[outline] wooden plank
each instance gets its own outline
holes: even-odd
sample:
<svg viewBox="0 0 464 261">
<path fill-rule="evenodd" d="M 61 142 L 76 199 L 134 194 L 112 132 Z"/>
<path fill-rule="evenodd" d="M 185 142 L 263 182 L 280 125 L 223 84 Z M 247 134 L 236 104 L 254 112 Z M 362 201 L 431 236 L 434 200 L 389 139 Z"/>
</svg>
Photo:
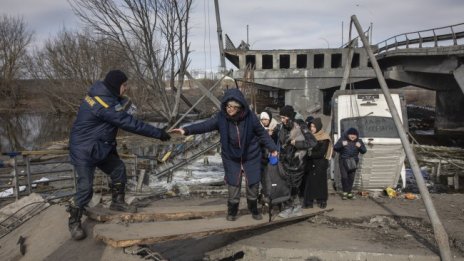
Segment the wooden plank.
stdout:
<svg viewBox="0 0 464 261">
<path fill-rule="evenodd" d="M 304 220 L 313 216 L 321 214 L 330 211 L 334 209 L 319 211 L 313 210 L 305 210 L 304 215 L 285 219 L 278 218 L 272 222 L 268 222 L 265 217 L 260 221 L 252 219 L 250 215 L 241 216 L 234 222 L 228 221 L 223 218 L 202 219 L 181 221 L 170 221 L 146 223 L 105 224 L 97 224 L 94 228 L 94 238 L 102 241 L 111 246 L 116 248 L 144 244 L 153 244 L 173 240 L 180 240 L 192 238 L 201 238 L 211 235 L 241 231 L 246 230 L 254 230 L 267 227 L 280 226 Z"/>
<path fill-rule="evenodd" d="M 177 221 L 184 220 L 201 219 L 213 217 L 224 216 L 226 215 L 226 204 L 222 205 L 198 206 L 159 207 L 148 207 L 140 209 L 138 213 L 125 213 L 111 210 L 107 208 L 98 207 L 88 208 L 87 211 L 87 216 L 92 219 L 101 222 L 113 221 L 113 220 L 132 223 L 137 222 L 166 221 Z M 249 212 L 246 208 L 239 209 L 239 214 L 246 214 Z M 247 204 L 240 204 L 245 208 Z"/>
</svg>

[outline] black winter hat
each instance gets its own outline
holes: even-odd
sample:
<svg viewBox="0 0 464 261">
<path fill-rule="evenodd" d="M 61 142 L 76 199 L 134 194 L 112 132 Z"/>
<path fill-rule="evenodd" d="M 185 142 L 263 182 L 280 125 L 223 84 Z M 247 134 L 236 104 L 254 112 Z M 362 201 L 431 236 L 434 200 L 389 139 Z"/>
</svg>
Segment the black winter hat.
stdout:
<svg viewBox="0 0 464 261">
<path fill-rule="evenodd" d="M 357 129 L 353 128 L 349 128 L 346 133 L 347 133 L 347 135 L 353 134 L 354 135 L 359 136 L 359 133 Z"/>
<path fill-rule="evenodd" d="M 295 116 L 296 113 L 295 112 L 293 107 L 289 105 L 285 105 L 281 110 L 280 108 L 280 114 L 281 116 L 285 116 L 293 120 Z"/>
<path fill-rule="evenodd" d="M 313 122 L 314 118 L 313 116 L 308 116 L 305 121 L 308 125 L 309 124 Z"/>
<path fill-rule="evenodd" d="M 112 70 L 107 73 L 107 74 L 104 80 L 104 82 L 105 86 L 109 89 L 112 94 L 116 96 L 120 96 L 120 88 L 122 84 L 128 80 L 127 75 L 126 77 L 125 73 L 120 70 Z"/>
</svg>

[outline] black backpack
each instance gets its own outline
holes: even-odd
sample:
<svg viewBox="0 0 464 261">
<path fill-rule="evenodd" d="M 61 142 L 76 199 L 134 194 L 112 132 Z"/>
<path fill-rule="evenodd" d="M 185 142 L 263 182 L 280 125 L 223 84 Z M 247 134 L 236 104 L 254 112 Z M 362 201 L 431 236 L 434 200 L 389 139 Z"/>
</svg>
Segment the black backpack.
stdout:
<svg viewBox="0 0 464 261">
<path fill-rule="evenodd" d="M 284 172 L 283 172 L 281 162 L 275 165 L 269 164 L 265 167 L 265 170 L 261 180 L 262 186 L 262 202 L 267 203 L 268 205 L 269 219 L 270 223 L 272 216 L 272 207 L 278 205 L 290 199 L 291 190 L 288 185 Z"/>
</svg>

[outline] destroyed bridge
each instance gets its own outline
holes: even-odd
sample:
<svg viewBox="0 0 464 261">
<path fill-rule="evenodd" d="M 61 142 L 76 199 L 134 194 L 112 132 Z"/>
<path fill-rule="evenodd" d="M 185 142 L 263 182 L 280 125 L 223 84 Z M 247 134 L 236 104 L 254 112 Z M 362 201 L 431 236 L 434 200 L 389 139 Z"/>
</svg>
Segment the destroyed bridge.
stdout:
<svg viewBox="0 0 464 261">
<path fill-rule="evenodd" d="M 276 98 L 287 104 L 293 104 L 302 114 L 307 114 L 321 108 L 327 115 L 330 111 L 330 101 L 335 90 L 339 89 L 343 78 L 345 68 L 347 64 L 351 67 L 347 84 L 355 89 L 380 88 L 374 70 L 369 61 L 367 51 L 362 47 L 354 47 L 351 64 L 345 62 L 349 56 L 349 50 L 348 45 L 338 48 L 316 49 L 268 50 L 250 50 L 244 42 L 236 48 L 227 35 L 224 50 L 224 55 L 238 70 L 234 72 L 234 78 L 245 83 L 252 83 L 258 88 L 258 92 L 269 92 L 269 96 Z M 400 34 L 371 46 L 385 78 L 389 88 L 399 88 L 411 85 L 435 91 L 436 95 L 436 112 L 435 129 L 443 131 L 464 131 L 464 114 L 456 112 L 464 111 L 464 23 L 449 26 L 414 32 Z"/>
</svg>

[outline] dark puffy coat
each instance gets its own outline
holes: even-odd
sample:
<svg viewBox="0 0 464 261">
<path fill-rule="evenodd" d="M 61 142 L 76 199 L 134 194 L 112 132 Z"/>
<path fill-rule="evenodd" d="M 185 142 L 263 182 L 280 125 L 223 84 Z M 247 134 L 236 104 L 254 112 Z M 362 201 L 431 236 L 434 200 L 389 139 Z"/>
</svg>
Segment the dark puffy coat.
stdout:
<svg viewBox="0 0 464 261">
<path fill-rule="evenodd" d="M 70 135 L 70 155 L 71 163 L 75 165 L 90 166 L 94 166 L 103 160 L 107 158 L 109 154 L 116 152 L 116 136 L 119 128 L 129 132 L 149 137 L 160 138 L 161 134 L 160 130 L 135 118 L 122 109 L 120 103 L 122 98 L 113 95 L 101 81 L 98 81 L 91 86 L 87 95 L 80 106 L 76 119 L 72 127 Z"/>
<path fill-rule="evenodd" d="M 345 132 L 340 139 L 336 142 L 334 146 L 334 150 L 340 154 L 340 158 L 344 159 L 352 157 L 357 161 L 359 161 L 359 153 L 363 154 L 367 151 L 362 139 L 357 138 L 356 140 L 352 141 L 348 139 L 348 134 L 349 133 Z M 342 142 L 347 140 L 348 144 L 345 146 L 343 146 Z M 356 146 L 356 142 L 358 142 L 362 145 L 358 148 Z"/>
<path fill-rule="evenodd" d="M 243 168 L 248 185 L 253 185 L 261 180 L 261 174 L 260 167 L 261 153 L 260 142 L 271 151 L 276 151 L 277 147 L 261 124 L 256 115 L 250 111 L 249 107 L 242 93 L 237 89 L 228 89 L 222 100 L 221 107 L 221 111 L 211 118 L 203 122 L 185 127 L 185 135 L 195 134 L 199 134 L 218 130 L 220 134 L 221 148 L 221 155 L 225 172 L 225 182 L 229 185 L 238 186 L 240 181 L 241 169 Z M 227 116 L 226 105 L 229 100 L 234 100 L 240 103 L 242 107 L 239 117 L 233 119 Z"/>
</svg>

